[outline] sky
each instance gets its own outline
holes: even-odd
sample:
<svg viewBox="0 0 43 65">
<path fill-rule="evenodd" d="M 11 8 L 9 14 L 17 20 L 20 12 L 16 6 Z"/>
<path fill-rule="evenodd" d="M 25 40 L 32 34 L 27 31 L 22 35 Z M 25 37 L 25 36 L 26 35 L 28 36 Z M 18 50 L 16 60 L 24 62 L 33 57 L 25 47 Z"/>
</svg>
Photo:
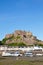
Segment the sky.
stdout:
<svg viewBox="0 0 43 65">
<path fill-rule="evenodd" d="M 38 39 L 43 40 L 43 0 L 0 0 L 0 40 L 1 40 L 6 36 L 4 35 L 12 33 L 16 30 L 22 30 L 29 31 L 33 33 L 33 35 L 37 36 Z"/>
</svg>

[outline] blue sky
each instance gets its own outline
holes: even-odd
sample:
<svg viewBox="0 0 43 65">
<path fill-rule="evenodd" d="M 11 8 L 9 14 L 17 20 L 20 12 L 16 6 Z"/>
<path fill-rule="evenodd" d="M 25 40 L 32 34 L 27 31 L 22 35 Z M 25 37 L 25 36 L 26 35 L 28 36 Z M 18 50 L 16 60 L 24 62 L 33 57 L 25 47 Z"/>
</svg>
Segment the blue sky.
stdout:
<svg viewBox="0 0 43 65">
<path fill-rule="evenodd" d="M 4 35 L 12 33 L 16 30 L 23 30 L 30 31 L 34 34 L 33 35 L 37 36 L 37 38 L 43 40 L 43 0 L 0 0 L 0 40 L 1 40 L 6 36 Z"/>
</svg>

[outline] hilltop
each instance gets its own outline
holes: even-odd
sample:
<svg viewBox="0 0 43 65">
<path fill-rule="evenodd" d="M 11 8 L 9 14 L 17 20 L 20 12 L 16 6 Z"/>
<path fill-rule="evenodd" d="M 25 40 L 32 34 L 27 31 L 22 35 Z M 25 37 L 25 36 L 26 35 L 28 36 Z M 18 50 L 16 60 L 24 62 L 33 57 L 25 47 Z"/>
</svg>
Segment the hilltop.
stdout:
<svg viewBox="0 0 43 65">
<path fill-rule="evenodd" d="M 30 32 L 20 30 L 16 30 L 15 32 L 11 34 L 7 34 L 3 40 L 2 39 L 2 43 L 8 45 L 13 45 L 11 46 L 15 45 L 13 46 L 20 45 L 18 46 L 25 45 L 23 46 L 34 45 L 43 45 L 43 41 L 42 41 L 36 38 L 38 37 L 35 36 Z"/>
</svg>

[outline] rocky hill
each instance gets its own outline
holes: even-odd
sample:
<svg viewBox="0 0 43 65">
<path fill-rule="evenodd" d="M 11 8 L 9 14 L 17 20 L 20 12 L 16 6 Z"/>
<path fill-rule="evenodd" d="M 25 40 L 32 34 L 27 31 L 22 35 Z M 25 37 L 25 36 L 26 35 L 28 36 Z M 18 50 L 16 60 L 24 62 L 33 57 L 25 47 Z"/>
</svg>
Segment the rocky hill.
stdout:
<svg viewBox="0 0 43 65">
<path fill-rule="evenodd" d="M 43 44 L 43 41 L 39 40 L 38 40 L 36 36 L 32 36 L 34 35 L 30 32 L 23 31 L 19 30 L 16 30 L 15 32 L 11 34 L 7 34 L 5 37 L 2 41 L 4 44 L 16 44 L 23 43 L 28 46 L 29 45 L 42 44 Z"/>
</svg>

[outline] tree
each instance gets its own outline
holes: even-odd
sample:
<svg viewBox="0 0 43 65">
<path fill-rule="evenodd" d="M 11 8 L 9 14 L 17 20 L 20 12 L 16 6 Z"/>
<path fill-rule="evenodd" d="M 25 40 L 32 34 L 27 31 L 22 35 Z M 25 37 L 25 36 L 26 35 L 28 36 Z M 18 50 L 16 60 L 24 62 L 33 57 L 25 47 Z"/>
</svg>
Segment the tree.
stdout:
<svg viewBox="0 0 43 65">
<path fill-rule="evenodd" d="M 2 41 L 0 41 L 0 45 L 3 45 Z"/>
<path fill-rule="evenodd" d="M 9 40 L 6 38 L 5 37 L 2 41 L 3 44 L 5 44 L 6 40 Z"/>
</svg>

